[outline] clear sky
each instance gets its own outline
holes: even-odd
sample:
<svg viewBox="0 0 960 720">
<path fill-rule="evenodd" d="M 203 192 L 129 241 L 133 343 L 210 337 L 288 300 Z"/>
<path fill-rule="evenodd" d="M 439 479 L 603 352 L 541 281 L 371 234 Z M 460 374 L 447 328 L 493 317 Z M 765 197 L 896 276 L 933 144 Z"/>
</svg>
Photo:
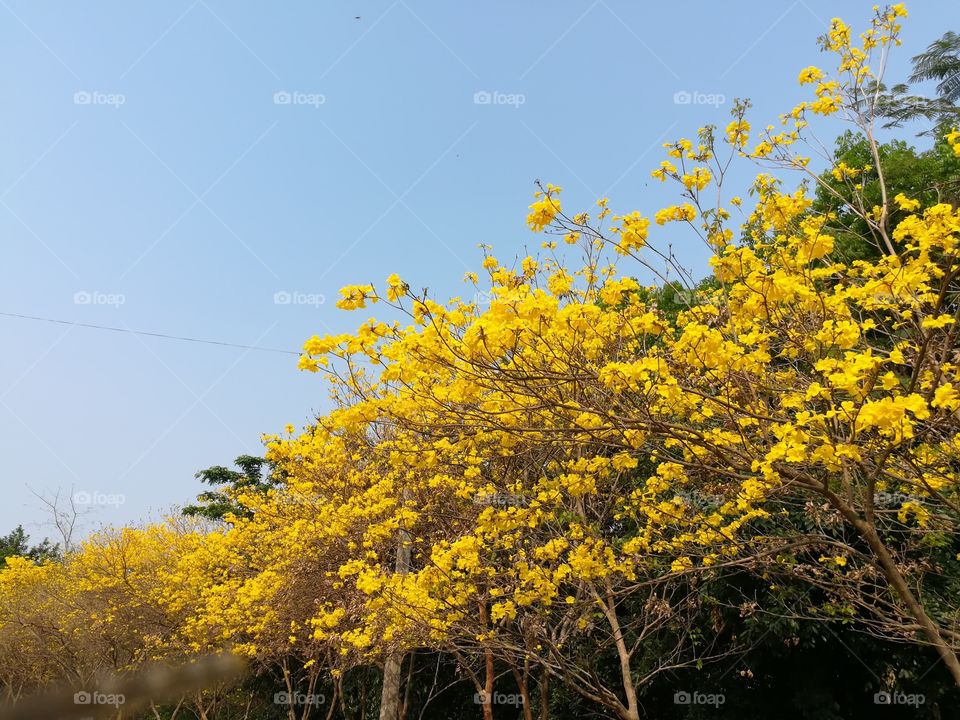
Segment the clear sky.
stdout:
<svg viewBox="0 0 960 720">
<path fill-rule="evenodd" d="M 465 291 L 460 278 L 479 264 L 478 243 L 492 243 L 502 261 L 539 246 L 523 222 L 536 178 L 563 186 L 565 207 L 587 209 L 603 194 L 615 210 L 653 212 L 673 197 L 648 175 L 663 157 L 660 145 L 710 123 L 725 125 L 733 97 L 752 98 L 754 124 L 771 122 L 802 98 L 796 72 L 820 60 L 815 41 L 836 13 L 861 29 L 872 3 L 807 0 L 778 3 L 487 0 L 481 4 L 433 0 L 239 2 L 184 0 L 145 3 L 0 0 L 0 144 L 0 312 L 291 350 L 315 333 L 347 331 L 368 317 L 335 309 L 337 288 L 353 282 L 380 282 L 392 272 L 442 298 Z M 49 533 L 38 494 L 83 493 L 92 500 L 84 528 L 153 518 L 197 495 L 196 470 L 260 451 L 259 434 L 305 423 L 326 406 L 326 382 L 295 369 L 296 356 L 149 337 L 0 316 L 0 451 L 5 459 L 0 534 L 22 522 L 34 536 Z M 889 78 L 904 79 L 910 58 L 948 29 L 959 30 L 960 8 L 954 0 L 910 2 L 903 46 L 894 57 Z M 678 234 L 674 250 L 700 276 L 707 256 L 695 240 Z"/>
</svg>

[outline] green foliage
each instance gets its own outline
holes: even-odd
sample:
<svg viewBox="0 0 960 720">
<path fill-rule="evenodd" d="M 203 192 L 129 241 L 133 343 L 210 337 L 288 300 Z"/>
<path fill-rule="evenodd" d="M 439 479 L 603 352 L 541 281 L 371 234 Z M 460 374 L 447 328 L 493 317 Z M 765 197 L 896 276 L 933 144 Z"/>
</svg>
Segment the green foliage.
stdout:
<svg viewBox="0 0 960 720">
<path fill-rule="evenodd" d="M 933 81 L 937 82 L 937 91 L 939 96 L 946 101 L 953 103 L 960 101 L 960 35 L 949 30 L 939 39 L 930 44 L 926 51 L 913 57 L 914 70 L 910 78 L 911 82 Z"/>
<path fill-rule="evenodd" d="M 233 470 L 223 466 L 213 466 L 198 472 L 195 477 L 215 489 L 200 493 L 197 497 L 198 503 L 184 507 L 182 513 L 189 516 L 200 516 L 219 521 L 226 520 L 228 515 L 239 517 L 249 517 L 249 511 L 242 507 L 235 499 L 238 493 L 244 492 L 265 493 L 279 485 L 281 481 L 272 464 L 264 458 L 242 454 L 233 461 L 240 470 Z"/>
<path fill-rule="evenodd" d="M 59 545 L 45 538 L 40 544 L 29 546 L 29 536 L 19 524 L 13 531 L 4 536 L 0 536 L 0 569 L 6 565 L 6 558 L 16 556 L 26 557 L 37 562 L 42 562 L 46 560 L 58 560 L 61 555 Z"/>
<path fill-rule="evenodd" d="M 836 255 L 845 260 L 876 259 L 883 254 L 879 240 L 866 221 L 850 208 L 856 196 L 855 183 L 863 183 L 864 212 L 883 204 L 883 195 L 869 141 L 863 135 L 847 131 L 837 139 L 834 155 L 835 164 L 842 162 L 852 168 L 872 168 L 854 180 L 839 180 L 828 172 L 821 176 L 822 184 L 818 186 L 812 211 L 819 213 L 833 212 L 837 217 L 828 224 L 828 231 L 836 237 Z M 920 201 L 923 208 L 939 203 L 960 204 L 960 160 L 942 138 L 947 131 L 941 127 L 937 132 L 938 138 L 932 148 L 921 152 L 900 139 L 878 145 L 877 151 L 884 169 L 885 186 L 889 213 L 888 226 L 892 227 L 909 213 L 901 211 L 893 200 L 899 194 Z M 865 239 L 873 237 L 873 243 Z"/>
</svg>

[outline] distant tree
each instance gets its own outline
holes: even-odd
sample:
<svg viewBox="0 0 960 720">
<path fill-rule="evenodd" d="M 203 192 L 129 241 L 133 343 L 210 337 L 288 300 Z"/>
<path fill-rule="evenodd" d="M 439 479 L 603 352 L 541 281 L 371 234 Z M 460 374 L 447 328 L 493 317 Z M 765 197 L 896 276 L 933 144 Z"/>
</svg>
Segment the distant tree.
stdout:
<svg viewBox="0 0 960 720">
<path fill-rule="evenodd" d="M 929 98 L 911 93 L 909 85 L 904 83 L 896 84 L 889 88 L 882 84 L 874 84 L 867 87 L 861 101 L 864 105 L 869 105 L 878 116 L 886 120 L 885 127 L 901 127 L 904 123 L 922 118 L 931 121 L 936 129 L 923 130 L 922 135 L 943 135 L 943 132 L 935 132 L 943 126 L 956 123 L 960 117 L 960 109 L 956 106 L 960 98 L 960 35 L 950 31 L 928 46 L 927 51 L 912 57 L 913 71 L 909 78 L 910 83 L 936 81 L 937 97 Z"/>
<path fill-rule="evenodd" d="M 940 133 L 932 148 L 921 152 L 901 139 L 878 145 L 877 151 L 883 166 L 882 180 L 874 167 L 851 178 L 835 168 L 861 168 L 874 165 L 870 143 L 864 135 L 848 131 L 837 139 L 834 154 L 834 169 L 821 174 L 812 211 L 818 214 L 834 213 L 828 225 L 836 240 L 835 252 L 846 260 L 877 259 L 881 253 L 880 243 L 870 241 L 872 234 L 867 222 L 857 214 L 882 205 L 884 190 L 888 199 L 888 213 L 893 226 L 908 214 L 892 201 L 899 194 L 920 201 L 922 207 L 929 207 L 939 203 L 947 203 L 955 207 L 960 205 L 960 160 Z"/>
<path fill-rule="evenodd" d="M 264 493 L 280 484 L 272 463 L 261 457 L 246 455 L 241 455 L 235 459 L 234 464 L 241 470 L 235 470 L 222 466 L 213 466 L 197 472 L 195 477 L 215 489 L 200 493 L 197 497 L 198 503 L 184 507 L 182 513 L 189 516 L 202 516 L 210 519 L 224 521 L 229 514 L 238 517 L 249 517 L 251 513 L 236 501 L 237 493 L 244 492 Z"/>
<path fill-rule="evenodd" d="M 929 45 L 926 51 L 911 58 L 915 70 L 910 77 L 910 82 L 937 81 L 937 93 L 942 100 L 955 104 L 960 100 L 960 35 L 949 30 L 939 39 Z"/>
<path fill-rule="evenodd" d="M 60 546 L 46 538 L 35 546 L 29 546 L 29 536 L 19 524 L 13 531 L 4 536 L 0 536 L 0 567 L 5 567 L 7 558 L 17 556 L 26 557 L 37 562 L 45 560 L 60 559 Z"/>
<path fill-rule="evenodd" d="M 44 507 L 49 517 L 49 524 L 56 530 L 60 540 L 58 544 L 62 555 L 69 554 L 77 548 L 73 538 L 81 533 L 83 516 L 89 514 L 90 508 L 78 502 L 78 495 L 72 486 L 68 493 L 59 488 L 51 494 L 38 492 L 31 489 L 31 493 L 39 500 Z"/>
</svg>

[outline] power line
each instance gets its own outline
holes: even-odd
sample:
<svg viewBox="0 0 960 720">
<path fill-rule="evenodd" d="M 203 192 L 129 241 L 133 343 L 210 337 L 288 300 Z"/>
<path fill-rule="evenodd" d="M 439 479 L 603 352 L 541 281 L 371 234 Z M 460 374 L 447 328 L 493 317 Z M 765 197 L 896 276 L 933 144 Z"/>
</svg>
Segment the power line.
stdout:
<svg viewBox="0 0 960 720">
<path fill-rule="evenodd" d="M 144 336 L 222 346 L 244 349 L 295 355 L 300 355 L 299 352 L 287 350 L 239 344 L 219 341 L 136 330 L 56 319 L 0 311 L 0 316 L 39 321 L 72 326 L 106 330 Z"/>
</svg>

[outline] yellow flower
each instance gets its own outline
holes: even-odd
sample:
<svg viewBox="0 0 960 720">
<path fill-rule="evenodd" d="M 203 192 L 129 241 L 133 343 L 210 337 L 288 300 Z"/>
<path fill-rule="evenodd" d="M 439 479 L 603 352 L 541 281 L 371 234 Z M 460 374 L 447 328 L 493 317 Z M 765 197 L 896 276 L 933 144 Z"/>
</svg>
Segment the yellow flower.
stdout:
<svg viewBox="0 0 960 720">
<path fill-rule="evenodd" d="M 374 303 L 378 302 L 373 285 L 359 285 L 347 286 L 338 290 L 341 297 L 336 304 L 338 308 L 346 310 L 353 310 L 366 307 L 366 301 L 369 300 Z"/>
<path fill-rule="evenodd" d="M 908 501 L 903 503 L 901 507 L 898 511 L 898 519 L 904 523 L 908 523 L 912 515 L 920 527 L 925 527 L 929 521 L 930 514 L 929 510 L 922 505 L 915 501 Z"/>
<path fill-rule="evenodd" d="M 699 191 L 704 189 L 710 182 L 712 178 L 711 174 L 707 168 L 700 167 L 696 167 L 689 173 L 684 174 L 680 180 L 689 191 L 695 187 Z"/>
<path fill-rule="evenodd" d="M 737 148 L 741 148 L 745 146 L 749 137 L 750 123 L 743 119 L 731 121 L 726 128 L 726 137 L 728 142 Z"/>
<path fill-rule="evenodd" d="M 387 297 L 391 302 L 395 302 L 405 295 L 406 295 L 409 290 L 409 286 L 396 274 L 391 274 L 387 279 Z"/>
<path fill-rule="evenodd" d="M 920 207 L 920 202 L 919 200 L 907 198 L 903 193 L 899 193 L 895 196 L 894 200 L 898 205 L 901 210 L 911 211 Z"/>
<path fill-rule="evenodd" d="M 837 181 L 842 181 L 849 179 L 856 178 L 862 171 L 859 169 L 848 166 L 845 162 L 841 161 L 836 166 L 831 169 L 831 173 Z"/>
<path fill-rule="evenodd" d="M 613 228 L 613 232 L 619 236 L 619 242 L 616 250 L 622 254 L 642 248 L 646 243 L 650 221 L 639 213 L 635 211 L 629 215 L 616 218 L 622 224 L 618 227 Z"/>
<path fill-rule="evenodd" d="M 935 408 L 943 408 L 951 412 L 960 409 L 960 394 L 954 386 L 949 384 L 945 384 L 937 388 L 931 403 Z"/>
<path fill-rule="evenodd" d="M 298 369 L 312 372 L 316 372 L 319 370 L 318 361 L 305 355 L 301 355 L 298 361 Z"/>
<path fill-rule="evenodd" d="M 556 296 L 561 296 L 567 294 L 571 290 L 573 282 L 573 278 L 561 270 L 551 275 L 548 281 L 548 289 Z"/>
<path fill-rule="evenodd" d="M 945 139 L 954 152 L 956 156 L 960 157 L 960 129 L 955 129 L 946 135 L 945 134 Z"/>
<path fill-rule="evenodd" d="M 667 222 L 680 221 L 692 222 L 696 217 L 696 209 L 688 202 L 678 206 L 669 206 L 658 211 L 655 215 L 655 220 L 658 225 L 662 225 Z"/>
<path fill-rule="evenodd" d="M 652 177 L 658 179 L 662 182 L 665 181 L 667 175 L 669 174 L 674 175 L 677 171 L 675 165 L 667 160 L 663 160 L 659 168 L 651 172 Z"/>
<path fill-rule="evenodd" d="M 813 66 L 809 66 L 801 71 L 799 75 L 799 80 L 800 84 L 811 84 L 818 81 L 824 77 L 823 71 Z"/>
<path fill-rule="evenodd" d="M 303 349 L 306 354 L 314 356 L 328 353 L 336 347 L 337 342 L 335 338 L 328 336 L 322 339 L 315 335 L 304 342 Z"/>
<path fill-rule="evenodd" d="M 562 189 L 549 184 L 546 192 L 538 191 L 535 195 L 536 201 L 529 206 L 530 212 L 527 217 L 527 223 L 533 232 L 541 232 L 552 223 L 555 217 L 561 211 L 560 200 L 556 197 Z"/>
<path fill-rule="evenodd" d="M 612 462 L 613 466 L 618 470 L 627 470 L 636 468 L 639 463 L 636 458 L 627 453 L 619 453 L 613 457 Z"/>
</svg>

